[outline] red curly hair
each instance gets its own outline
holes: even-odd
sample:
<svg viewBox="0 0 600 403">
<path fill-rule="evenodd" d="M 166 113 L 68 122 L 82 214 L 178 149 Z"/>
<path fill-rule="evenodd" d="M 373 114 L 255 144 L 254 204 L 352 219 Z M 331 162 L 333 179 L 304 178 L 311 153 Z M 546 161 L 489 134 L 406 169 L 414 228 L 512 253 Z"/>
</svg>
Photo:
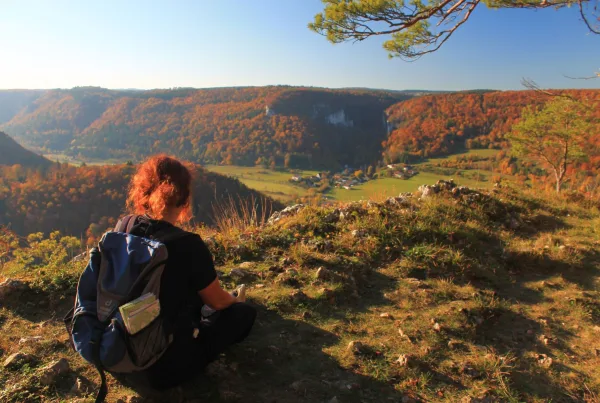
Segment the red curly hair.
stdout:
<svg viewBox="0 0 600 403">
<path fill-rule="evenodd" d="M 139 166 L 131 181 L 128 194 L 127 204 L 132 213 L 140 215 L 146 214 L 155 219 L 164 219 L 167 209 L 175 207 L 185 207 L 178 218 L 179 223 L 191 219 L 191 194 L 192 176 L 190 171 L 185 164 L 172 157 L 165 155 L 157 155 L 149 158 Z"/>
</svg>

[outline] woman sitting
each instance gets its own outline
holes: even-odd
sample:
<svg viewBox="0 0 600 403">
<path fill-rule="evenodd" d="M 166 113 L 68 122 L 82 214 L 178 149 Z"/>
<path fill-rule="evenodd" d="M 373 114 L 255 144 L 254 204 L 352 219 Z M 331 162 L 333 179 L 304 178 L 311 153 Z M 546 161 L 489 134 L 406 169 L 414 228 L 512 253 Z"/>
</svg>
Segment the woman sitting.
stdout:
<svg viewBox="0 0 600 403">
<path fill-rule="evenodd" d="M 222 289 L 216 273 L 212 256 L 199 234 L 187 233 L 171 241 L 165 241 L 168 253 L 168 260 L 161 280 L 160 297 L 162 314 L 173 326 L 174 340 L 165 353 L 157 362 L 144 371 L 131 374 L 114 374 L 116 378 L 143 393 L 144 389 L 158 390 L 171 388 L 192 378 L 229 346 L 245 339 L 253 326 L 256 314 L 255 309 L 245 303 L 245 292 L 235 296 Z M 187 222 L 191 217 L 191 194 L 192 176 L 187 167 L 176 159 L 162 155 L 149 158 L 139 167 L 131 182 L 128 197 L 128 206 L 133 215 L 127 232 L 137 236 L 150 237 L 159 232 L 164 232 L 166 228 Z M 218 312 L 204 319 L 200 311 L 204 304 Z"/>
</svg>

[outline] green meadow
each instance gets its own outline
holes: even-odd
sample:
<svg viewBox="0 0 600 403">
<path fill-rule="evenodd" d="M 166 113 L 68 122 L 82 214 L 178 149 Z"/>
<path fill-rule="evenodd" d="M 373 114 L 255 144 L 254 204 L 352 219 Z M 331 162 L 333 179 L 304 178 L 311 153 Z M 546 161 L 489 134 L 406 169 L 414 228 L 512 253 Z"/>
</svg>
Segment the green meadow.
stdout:
<svg viewBox="0 0 600 403">
<path fill-rule="evenodd" d="M 308 189 L 296 185 L 289 181 L 293 173 L 286 171 L 273 170 L 260 167 L 226 166 L 222 165 L 206 165 L 205 168 L 210 171 L 236 178 L 249 187 L 281 201 L 288 202 L 292 201 L 299 197 L 305 196 L 308 192 Z M 298 171 L 298 174 L 304 176 L 315 175 L 318 171 Z"/>
<path fill-rule="evenodd" d="M 465 153 L 442 158 L 433 158 L 413 166 L 420 172 L 415 176 L 406 180 L 394 178 L 384 178 L 372 180 L 348 190 L 341 188 L 334 188 L 325 194 L 328 199 L 340 201 L 354 201 L 388 197 L 397 195 L 403 192 L 414 192 L 423 184 L 431 185 L 440 179 L 453 179 L 461 185 L 478 188 L 489 188 L 492 184 L 490 180 L 493 172 L 481 170 L 461 170 L 461 177 L 450 174 L 458 170 L 444 167 L 445 174 L 428 172 L 430 165 L 446 160 L 453 160 L 460 156 L 466 156 L 470 155 L 491 158 L 497 154 L 498 150 L 481 149 L 483 150 L 470 150 Z M 236 178 L 249 187 L 264 193 L 283 202 L 290 202 L 300 197 L 307 195 L 308 190 L 289 181 L 293 173 L 288 171 L 267 169 L 259 167 L 226 166 L 208 165 L 204 167 L 211 171 Z M 318 171 L 294 171 L 304 176 L 315 175 Z"/>
</svg>

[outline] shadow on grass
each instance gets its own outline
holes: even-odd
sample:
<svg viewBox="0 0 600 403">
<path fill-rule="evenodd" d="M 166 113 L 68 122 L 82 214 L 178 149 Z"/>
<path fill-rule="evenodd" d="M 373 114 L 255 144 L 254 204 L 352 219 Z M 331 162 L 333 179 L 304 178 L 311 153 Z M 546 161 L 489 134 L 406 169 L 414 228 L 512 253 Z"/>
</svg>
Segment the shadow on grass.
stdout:
<svg viewBox="0 0 600 403">
<path fill-rule="evenodd" d="M 557 357 L 553 357 L 552 351 L 543 340 L 543 329 L 539 323 L 521 314 L 505 308 L 483 308 L 469 312 L 469 314 L 483 319 L 464 332 L 451 333 L 452 337 L 470 342 L 475 345 L 487 347 L 501 355 L 512 354 L 515 358 L 515 365 L 511 372 L 511 388 L 520 394 L 525 394 L 546 401 L 579 401 L 565 394 L 565 389 L 560 380 L 562 376 L 557 376 L 557 372 L 570 376 L 576 374 L 584 376 L 581 372 L 563 363 L 556 363 Z M 556 340 L 551 340 L 552 346 L 557 348 L 567 357 L 575 354 L 567 344 Z M 554 359 L 551 370 L 545 366 L 539 360 L 542 354 Z M 575 335 L 562 327 L 561 332 L 561 338 L 573 337 Z"/>
<path fill-rule="evenodd" d="M 259 305 L 257 321 L 251 334 L 243 343 L 233 346 L 222 355 L 220 359 L 210 364 L 204 372 L 192 381 L 184 384 L 178 392 L 172 391 L 167 392 L 161 397 L 153 396 L 155 402 L 191 401 L 214 402 L 228 401 L 259 402 L 327 402 L 335 397 L 345 402 L 368 402 L 401 401 L 403 395 L 390 385 L 380 381 L 373 377 L 361 375 L 342 369 L 334 359 L 323 350 L 339 342 L 339 337 L 305 322 L 288 319 Z"/>
<path fill-rule="evenodd" d="M 55 291 L 52 292 L 35 289 L 29 289 L 15 295 L 10 295 L 7 299 L 3 301 L 3 306 L 9 310 L 14 314 L 32 322 L 37 323 L 52 320 L 61 320 L 68 311 L 72 308 L 75 297 L 75 290 L 67 290 L 59 292 Z M 0 326 L 3 320 L 0 317 Z"/>
<path fill-rule="evenodd" d="M 430 278 L 447 278 L 459 285 L 471 284 L 481 290 L 495 291 L 502 298 L 530 304 L 538 303 L 544 300 L 543 293 L 529 287 L 526 283 L 543 280 L 557 276 L 586 290 L 594 290 L 597 278 L 600 274 L 600 251 L 578 251 L 578 260 L 576 264 L 556 258 L 544 251 L 508 251 L 505 241 L 491 232 L 464 226 L 461 230 L 451 234 L 439 232 L 415 232 L 412 241 L 406 244 L 409 248 L 422 243 L 439 248 L 443 247 L 462 253 L 469 261 L 468 268 L 454 266 L 453 262 L 435 258 L 417 260 L 419 268 L 406 276 L 424 280 Z M 567 228 L 559 218 L 546 217 L 552 222 L 548 228 Z"/>
</svg>

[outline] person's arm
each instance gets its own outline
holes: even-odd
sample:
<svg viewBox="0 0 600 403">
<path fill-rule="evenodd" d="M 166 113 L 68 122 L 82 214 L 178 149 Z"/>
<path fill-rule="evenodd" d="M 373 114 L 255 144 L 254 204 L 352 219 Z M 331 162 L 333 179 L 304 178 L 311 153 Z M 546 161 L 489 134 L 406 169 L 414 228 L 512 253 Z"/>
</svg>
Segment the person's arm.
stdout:
<svg viewBox="0 0 600 403">
<path fill-rule="evenodd" d="M 185 246 L 185 250 L 190 254 L 189 261 L 194 263 L 189 265 L 190 271 L 190 287 L 199 294 L 204 304 L 205 304 L 216 310 L 221 310 L 225 309 L 235 302 L 245 302 L 245 295 L 240 295 L 235 297 L 224 290 L 221 286 L 217 276 L 212 255 L 200 237 L 197 235 L 188 239 L 189 244 Z"/>
<path fill-rule="evenodd" d="M 224 310 L 234 303 L 239 302 L 245 302 L 245 294 L 241 293 L 236 297 L 235 297 L 226 291 L 222 289 L 218 278 L 215 278 L 213 282 L 203 289 L 198 292 L 204 303 L 216 310 Z"/>
</svg>

